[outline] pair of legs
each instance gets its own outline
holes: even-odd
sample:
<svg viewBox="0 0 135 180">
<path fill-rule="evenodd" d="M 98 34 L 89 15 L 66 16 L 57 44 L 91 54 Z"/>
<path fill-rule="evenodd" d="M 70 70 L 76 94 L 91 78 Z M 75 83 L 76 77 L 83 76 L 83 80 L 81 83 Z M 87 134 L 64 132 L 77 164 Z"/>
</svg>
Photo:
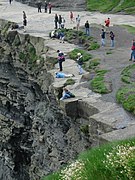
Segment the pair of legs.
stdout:
<svg viewBox="0 0 135 180">
<path fill-rule="evenodd" d="M 104 46 L 105 46 L 105 39 L 103 37 L 101 40 L 101 45 Z"/>
<path fill-rule="evenodd" d="M 135 62 L 135 50 L 132 50 L 131 52 L 131 56 L 130 61 L 131 59 L 132 61 L 133 57 Z"/>
<path fill-rule="evenodd" d="M 82 65 L 78 65 L 79 71 L 79 73 L 80 75 L 84 73 L 83 72 Z"/>
<path fill-rule="evenodd" d="M 114 40 L 111 40 L 111 47 L 114 47 Z"/>
<path fill-rule="evenodd" d="M 62 68 L 62 61 L 59 60 L 59 67 L 60 71 L 64 70 Z"/>
<path fill-rule="evenodd" d="M 86 35 L 89 36 L 90 36 L 90 29 L 88 28 L 86 28 Z"/>
<path fill-rule="evenodd" d="M 62 98 L 59 99 L 61 100 L 66 99 L 71 97 L 69 94 L 65 93 L 64 94 L 62 97 Z"/>
</svg>

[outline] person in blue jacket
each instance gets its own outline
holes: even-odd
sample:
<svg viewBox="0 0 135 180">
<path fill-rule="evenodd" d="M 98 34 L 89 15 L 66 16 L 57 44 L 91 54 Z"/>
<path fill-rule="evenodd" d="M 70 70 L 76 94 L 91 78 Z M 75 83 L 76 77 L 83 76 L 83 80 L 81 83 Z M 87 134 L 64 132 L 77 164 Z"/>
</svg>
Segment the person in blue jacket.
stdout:
<svg viewBox="0 0 135 180">
<path fill-rule="evenodd" d="M 75 75 L 71 74 L 67 74 L 60 72 L 56 72 L 55 75 L 56 78 L 64 78 L 73 77 Z"/>
<path fill-rule="evenodd" d="M 66 99 L 71 98 L 76 96 L 68 90 L 68 89 L 64 87 L 63 90 L 63 96 L 59 99 L 62 100 Z"/>
</svg>

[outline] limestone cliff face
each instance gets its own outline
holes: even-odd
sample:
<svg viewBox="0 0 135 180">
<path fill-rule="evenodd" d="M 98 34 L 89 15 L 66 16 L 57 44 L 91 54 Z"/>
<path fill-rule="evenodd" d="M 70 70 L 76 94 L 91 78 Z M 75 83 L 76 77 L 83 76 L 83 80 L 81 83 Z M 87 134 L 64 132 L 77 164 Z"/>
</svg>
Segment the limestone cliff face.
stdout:
<svg viewBox="0 0 135 180">
<path fill-rule="evenodd" d="M 86 10 L 86 0 L 67 0 L 69 1 L 61 0 L 53 0 L 49 1 L 49 0 L 46 2 L 51 2 L 53 8 L 58 8 L 64 10 L 70 10 L 68 11 L 73 10 Z M 22 3 L 25 3 L 32 6 L 36 6 L 36 5 L 38 1 L 39 0 L 15 0 Z M 44 8 L 44 0 L 41 0 L 42 4 L 42 8 Z"/>
<path fill-rule="evenodd" d="M 53 77 L 47 72 L 48 67 L 47 64 L 47 59 L 43 59 L 41 54 L 45 56 L 48 49 L 45 47 L 45 43 L 43 39 L 36 37 L 30 37 L 28 34 L 22 35 L 15 31 L 8 31 L 10 24 L 2 21 L 0 28 L 1 29 L 0 40 L 0 180 L 39 180 L 42 176 L 47 174 L 56 170 L 69 161 L 74 158 L 77 154 L 91 146 L 91 143 L 86 135 L 80 131 L 80 125 L 79 121 L 72 119 L 64 114 L 62 110 L 61 110 L 54 94 L 50 87 L 53 81 Z"/>
</svg>

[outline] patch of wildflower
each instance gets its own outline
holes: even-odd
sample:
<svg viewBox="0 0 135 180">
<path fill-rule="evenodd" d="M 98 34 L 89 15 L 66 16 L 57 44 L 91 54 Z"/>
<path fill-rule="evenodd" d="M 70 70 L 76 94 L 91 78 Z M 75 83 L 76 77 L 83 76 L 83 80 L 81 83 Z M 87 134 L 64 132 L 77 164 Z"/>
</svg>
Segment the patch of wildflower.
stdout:
<svg viewBox="0 0 135 180">
<path fill-rule="evenodd" d="M 87 177 L 84 177 L 84 173 L 83 173 L 85 170 L 84 162 L 80 160 L 78 160 L 72 163 L 64 169 L 62 170 L 61 171 L 60 176 L 61 180 L 87 180 Z"/>
<path fill-rule="evenodd" d="M 102 162 L 104 163 L 106 168 L 113 172 L 117 177 L 117 179 L 126 178 L 130 180 L 133 180 L 135 176 L 135 143 L 131 145 L 130 144 L 120 145 L 118 145 L 112 149 L 112 151 L 107 154 L 105 154 L 106 158 L 106 160 Z"/>
</svg>

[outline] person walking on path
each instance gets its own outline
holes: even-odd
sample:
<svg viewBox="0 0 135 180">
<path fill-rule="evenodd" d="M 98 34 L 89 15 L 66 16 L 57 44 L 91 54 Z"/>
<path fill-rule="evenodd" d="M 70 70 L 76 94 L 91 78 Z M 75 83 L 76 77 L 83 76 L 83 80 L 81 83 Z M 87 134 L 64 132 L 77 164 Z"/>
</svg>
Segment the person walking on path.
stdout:
<svg viewBox="0 0 135 180">
<path fill-rule="evenodd" d="M 101 45 L 102 47 L 105 46 L 105 37 L 106 33 L 104 29 L 102 29 L 101 36 Z"/>
<path fill-rule="evenodd" d="M 85 24 L 85 29 L 87 37 L 88 36 L 90 36 L 90 26 L 88 20 L 87 20 Z"/>
<path fill-rule="evenodd" d="M 55 21 L 55 29 L 59 28 L 58 27 L 58 16 L 59 15 L 55 14 L 54 23 Z"/>
<path fill-rule="evenodd" d="M 73 13 L 74 12 L 70 11 L 70 20 L 72 24 L 74 22 L 73 19 L 74 18 Z"/>
<path fill-rule="evenodd" d="M 111 47 L 114 47 L 114 38 L 115 36 L 113 32 L 111 31 L 110 30 L 110 35 L 111 43 Z"/>
<path fill-rule="evenodd" d="M 48 6 L 49 10 L 49 14 L 51 14 L 52 8 L 52 6 L 50 2 L 49 2 Z"/>
<path fill-rule="evenodd" d="M 48 7 L 46 0 L 45 2 L 45 6 L 44 4 L 45 9 L 45 13 L 47 13 L 47 5 Z"/>
<path fill-rule="evenodd" d="M 79 30 L 80 24 L 80 19 L 81 21 L 79 14 L 76 18 L 76 26 L 77 32 Z"/>
<path fill-rule="evenodd" d="M 82 75 L 83 73 L 82 64 L 83 66 L 83 57 L 81 53 L 78 53 L 77 56 L 77 62 L 79 70 L 79 75 Z"/>
<path fill-rule="evenodd" d="M 23 20 L 24 32 L 26 32 L 25 26 L 26 28 L 27 25 L 27 17 L 25 11 L 23 11 Z"/>
<path fill-rule="evenodd" d="M 131 52 L 131 56 L 129 60 L 130 61 L 132 61 L 133 57 L 134 58 L 133 62 L 135 62 L 135 40 L 133 40 L 132 43 Z"/>
<path fill-rule="evenodd" d="M 63 88 L 63 96 L 59 99 L 62 100 L 75 97 L 76 96 L 67 89 L 68 88 Z"/>
<path fill-rule="evenodd" d="M 39 13 L 43 12 L 41 10 L 42 5 L 41 1 L 38 1 L 37 5 L 38 9 L 38 13 L 41 12 Z"/>
<path fill-rule="evenodd" d="M 64 60 L 65 62 L 65 58 L 64 53 L 59 50 L 57 50 L 58 56 L 58 58 L 59 68 L 61 72 L 63 69 L 62 64 Z"/>
</svg>

